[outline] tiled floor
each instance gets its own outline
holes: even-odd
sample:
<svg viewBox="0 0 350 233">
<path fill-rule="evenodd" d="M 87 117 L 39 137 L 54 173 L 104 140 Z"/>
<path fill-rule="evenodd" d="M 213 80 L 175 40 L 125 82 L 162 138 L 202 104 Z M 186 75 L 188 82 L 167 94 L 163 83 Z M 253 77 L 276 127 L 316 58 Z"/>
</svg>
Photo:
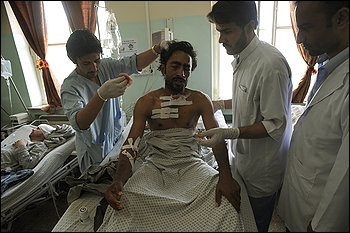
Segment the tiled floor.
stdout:
<svg viewBox="0 0 350 233">
<path fill-rule="evenodd" d="M 54 227 L 59 219 L 56 212 L 52 199 L 50 199 L 31 207 L 33 208 L 26 211 L 17 219 L 13 223 L 12 227 L 11 232 L 51 232 Z M 283 222 L 278 215 L 274 212 L 271 223 L 269 228 L 269 232 L 285 232 L 285 228 Z M 66 199 L 66 193 L 63 193 L 57 198 L 56 203 L 58 213 L 61 217 L 63 215 L 68 206 Z"/>
</svg>

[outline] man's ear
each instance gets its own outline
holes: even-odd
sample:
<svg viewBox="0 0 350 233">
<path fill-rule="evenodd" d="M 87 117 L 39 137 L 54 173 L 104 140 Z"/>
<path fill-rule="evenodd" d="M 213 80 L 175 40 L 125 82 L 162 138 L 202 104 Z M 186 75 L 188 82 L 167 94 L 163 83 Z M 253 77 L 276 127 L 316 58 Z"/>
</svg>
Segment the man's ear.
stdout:
<svg viewBox="0 0 350 233">
<path fill-rule="evenodd" d="M 247 34 L 251 34 L 249 33 L 254 32 L 255 24 L 254 20 L 250 20 L 250 22 L 249 23 L 245 25 L 245 28 L 247 31 L 246 30 Z"/>
<path fill-rule="evenodd" d="M 348 29 L 349 25 L 349 8 L 343 8 L 339 9 L 337 13 L 335 15 L 336 19 L 336 23 L 338 27 L 343 28 L 347 27 Z"/>
</svg>

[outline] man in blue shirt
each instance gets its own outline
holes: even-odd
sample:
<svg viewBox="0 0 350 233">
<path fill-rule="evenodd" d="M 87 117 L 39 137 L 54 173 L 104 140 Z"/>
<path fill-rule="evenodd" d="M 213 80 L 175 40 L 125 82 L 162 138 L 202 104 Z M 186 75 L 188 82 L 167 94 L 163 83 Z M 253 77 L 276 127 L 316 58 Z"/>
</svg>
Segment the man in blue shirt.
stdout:
<svg viewBox="0 0 350 233">
<path fill-rule="evenodd" d="M 67 54 L 71 61 L 76 64 L 76 68 L 64 81 L 61 87 L 61 96 L 63 108 L 72 126 L 76 131 L 76 149 L 79 163 L 80 171 L 83 172 L 92 164 L 100 163 L 103 159 L 113 148 L 121 134 L 121 114 L 118 99 L 125 91 L 127 87 L 131 85 L 132 81 L 128 75 L 138 73 L 157 59 L 160 51 L 160 43 L 145 52 L 120 59 L 108 58 L 101 59 L 102 48 L 100 42 L 94 34 L 88 29 L 80 29 L 73 32 L 70 36 L 66 44 Z"/>
</svg>

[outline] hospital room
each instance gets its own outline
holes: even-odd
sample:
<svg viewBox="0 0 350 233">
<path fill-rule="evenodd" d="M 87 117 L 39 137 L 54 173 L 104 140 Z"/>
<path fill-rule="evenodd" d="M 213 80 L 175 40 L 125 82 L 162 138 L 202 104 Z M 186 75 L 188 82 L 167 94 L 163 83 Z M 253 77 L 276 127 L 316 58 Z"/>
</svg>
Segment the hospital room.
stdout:
<svg viewBox="0 0 350 233">
<path fill-rule="evenodd" d="M 1 1 L 1 232 L 35 232 L 172 231 L 205 232 L 222 231 L 255 232 L 322 231 L 349 232 L 349 40 L 349 3 L 345 1 L 320 2 L 312 1 Z"/>
</svg>

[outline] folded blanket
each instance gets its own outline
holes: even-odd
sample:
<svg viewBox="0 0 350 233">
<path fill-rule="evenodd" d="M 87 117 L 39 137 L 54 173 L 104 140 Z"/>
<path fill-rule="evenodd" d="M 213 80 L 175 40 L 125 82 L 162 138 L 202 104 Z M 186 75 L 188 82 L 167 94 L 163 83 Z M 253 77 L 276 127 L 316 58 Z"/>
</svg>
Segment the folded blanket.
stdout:
<svg viewBox="0 0 350 233">
<path fill-rule="evenodd" d="M 199 154 L 200 147 L 193 135 L 194 131 L 190 129 L 176 129 L 153 131 L 143 137 L 144 143 L 140 144 L 138 155 L 145 160 L 140 168 L 131 176 L 125 185 L 121 203 L 126 207 L 122 210 L 118 211 L 108 206 L 103 222 L 98 231 L 160 231 L 164 232 L 183 231 L 244 231 L 243 223 L 240 216 L 224 196 L 220 207 L 216 207 L 215 198 L 215 191 L 218 180 L 218 172 L 202 160 Z"/>
</svg>

